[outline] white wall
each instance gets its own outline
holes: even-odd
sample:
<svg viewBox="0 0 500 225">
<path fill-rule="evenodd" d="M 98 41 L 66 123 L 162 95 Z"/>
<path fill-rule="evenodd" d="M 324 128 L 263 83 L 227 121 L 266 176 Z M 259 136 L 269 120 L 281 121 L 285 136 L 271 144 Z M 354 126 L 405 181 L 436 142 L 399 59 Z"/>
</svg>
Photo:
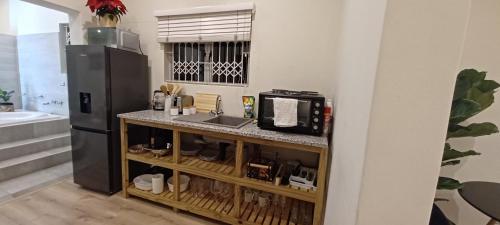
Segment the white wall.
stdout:
<svg viewBox="0 0 500 225">
<path fill-rule="evenodd" d="M 14 21 L 12 19 L 10 12 L 12 5 L 13 0 L 0 0 L 0 34 L 13 35 L 17 34 L 16 33 Z"/>
<path fill-rule="evenodd" d="M 301 90 L 316 90 L 331 98 L 334 90 L 327 85 L 333 78 L 333 65 L 335 53 L 334 45 L 337 33 L 337 0 L 319 0 L 312 4 L 306 1 L 296 0 L 277 0 L 273 1 L 255 0 L 256 10 L 252 36 L 249 83 L 249 87 L 232 87 L 212 85 L 184 85 L 186 94 L 194 94 L 198 92 L 208 92 L 222 94 L 225 114 L 241 116 L 242 112 L 241 95 L 257 95 L 262 91 L 267 91 L 273 88 L 285 88 Z M 153 15 L 154 10 L 158 10 L 242 2 L 247 0 L 176 0 L 169 1 L 155 0 L 140 1 L 129 0 L 124 0 L 129 12 L 123 17 L 119 27 L 131 30 L 140 34 L 143 52 L 148 55 L 152 74 L 151 87 L 157 89 L 165 81 L 164 64 L 164 52 L 161 45 L 156 41 L 156 19 Z M 86 27 L 97 26 L 96 18 L 91 16 L 89 9 L 70 0 L 28 0 L 53 4 L 59 4 L 71 10 L 80 11 L 80 14 L 74 14 L 70 17 L 72 33 L 72 44 L 79 44 L 86 43 L 85 39 L 77 40 L 84 36 Z"/>
<path fill-rule="evenodd" d="M 336 99 L 337 114 L 334 140 L 334 161 L 332 173 L 334 184 L 329 193 L 329 205 L 334 211 L 328 215 L 325 224 L 340 225 L 421 225 L 428 224 L 436 186 L 456 73 L 458 69 L 469 9 L 469 0 L 454 0 L 438 1 L 430 0 L 412 1 L 388 0 L 384 13 L 384 1 L 378 1 L 379 7 L 370 7 L 375 2 L 367 1 L 345 1 L 348 7 L 343 17 L 351 27 L 346 29 L 342 26 L 340 43 L 346 51 L 341 51 L 338 61 L 346 74 L 339 75 Z M 363 39 L 355 35 L 362 35 L 368 26 L 370 20 L 359 15 L 367 16 L 372 19 L 372 37 Z M 352 55 L 362 53 L 365 48 L 370 56 L 375 51 L 375 57 L 361 57 L 361 65 L 355 63 L 356 59 Z M 381 42 L 376 42 L 379 32 L 383 32 Z M 375 81 L 373 96 L 369 94 Z M 374 63 L 378 66 L 374 75 Z M 364 76 L 359 78 L 360 70 Z M 348 41 L 343 40 L 346 34 Z M 369 8 L 373 11 L 365 11 Z"/>
<path fill-rule="evenodd" d="M 242 110 L 241 95 L 257 95 L 262 91 L 267 91 L 273 88 L 281 88 L 318 91 L 329 97 L 333 96 L 333 89 L 328 85 L 333 79 L 333 67 L 335 51 L 334 45 L 336 37 L 337 1 L 327 0 L 318 0 L 311 4 L 311 2 L 298 0 L 255 0 L 256 12 L 253 27 L 250 62 L 249 87 L 233 87 L 210 85 L 184 85 L 187 94 L 193 95 L 197 92 L 208 92 L 222 94 L 225 114 L 242 116 Z M 173 0 L 169 1 L 157 0 L 140 1 L 132 0 L 124 0 L 130 12 L 123 18 L 120 27 L 128 28 L 140 34 L 143 51 L 148 55 L 152 72 L 151 86 L 156 89 L 165 81 L 164 60 L 164 52 L 160 44 L 156 40 L 156 19 L 153 15 L 153 10 L 179 8 L 208 5 L 241 2 L 241 0 Z"/>
<path fill-rule="evenodd" d="M 17 27 L 17 35 L 37 34 L 42 33 L 46 33 L 59 32 L 59 23 L 68 23 L 69 19 L 68 14 L 55 10 L 43 7 L 19 0 L 15 0 L 17 1 L 13 1 L 13 6 L 11 10 L 13 10 L 16 19 L 15 23 Z"/>
<path fill-rule="evenodd" d="M 385 14 L 386 0 L 373 1 L 357 0 L 342 1 L 340 34 L 337 57 L 334 67 L 335 74 L 338 74 L 333 83 L 335 110 L 335 127 L 332 147 L 334 151 L 332 160 L 328 193 L 327 210 L 325 217 L 325 224 L 338 225 L 356 225 L 358 204 L 362 181 L 366 145 L 373 93 L 377 71 L 379 53 Z"/>
<path fill-rule="evenodd" d="M 325 224 L 342 225 L 366 224 L 375 225 L 418 225 L 427 224 L 435 188 L 452 91 L 453 81 L 459 69 L 459 57 L 469 11 L 468 0 L 416 1 L 387 0 L 387 12 L 384 7 L 385 1 L 361 0 L 343 0 L 344 5 L 338 5 L 337 1 L 318 1 L 313 3 L 305 1 L 267 1 L 255 0 L 257 10 L 252 53 L 250 88 L 234 88 L 214 86 L 188 86 L 189 93 L 196 89 L 223 93 L 227 112 L 239 114 L 240 94 L 257 94 L 259 88 L 267 89 L 281 86 L 304 89 L 309 87 L 316 88 L 328 95 L 336 95 L 336 133 L 333 141 L 335 149 L 332 179 L 336 185 L 330 185 L 329 198 Z M 166 2 L 158 0 L 140 1 L 127 0 L 130 13 L 124 17 L 122 25 L 140 33 L 144 49 L 151 59 L 154 87 L 163 82 L 163 54 L 155 38 L 153 10 L 208 4 L 222 4 L 229 1 L 174 0 Z M 71 17 L 74 40 L 80 38 L 76 43 L 84 43 L 83 35 L 85 27 L 95 24 L 80 1 L 62 0 L 29 0 L 61 4 L 71 10 L 82 11 Z M 336 54 L 336 45 L 329 46 L 339 32 L 345 32 L 340 39 L 339 54 Z M 292 20 L 296 24 L 307 24 L 307 32 L 297 32 L 298 28 L 289 25 L 288 20 Z M 324 56 L 319 61 L 321 66 L 311 69 L 311 63 L 317 62 L 310 57 L 318 54 Z M 341 7 L 344 27 L 340 30 L 337 25 Z M 303 78 L 305 74 L 318 77 L 321 82 Z M 321 23 L 331 26 L 325 31 L 318 28 Z M 335 69 L 335 59 L 331 58 L 336 56 L 342 67 Z M 301 43 L 291 48 L 286 48 L 288 43 Z M 300 44 L 314 45 L 308 49 Z M 372 88 L 376 88 L 374 95 L 370 95 Z M 234 109 L 228 109 L 226 105 L 234 105 Z M 287 76 L 292 77 L 289 81 L 282 79 Z M 379 36 L 383 31 L 383 37 L 379 43 Z M 323 35 L 315 35 L 312 31 L 318 32 Z M 336 76 L 328 75 L 345 72 Z M 378 52 L 382 42 L 382 52 Z M 313 46 L 323 44 L 322 48 Z"/>
<path fill-rule="evenodd" d="M 500 56 L 500 1 L 496 0 L 472 0 L 472 8 L 470 17 L 470 21 L 467 32 L 462 59 L 461 68 L 474 68 L 481 70 L 488 71 L 487 79 L 493 79 L 500 83 L 500 66 L 499 62 Z M 483 154 L 480 156 L 472 157 L 465 160 L 458 166 L 444 168 L 442 172 L 443 175 L 454 177 L 462 181 L 479 181 L 500 182 L 500 134 L 476 138 L 467 138 L 455 139 L 453 143 L 458 148 L 463 150 L 474 149 Z M 467 203 L 455 192 L 444 191 L 439 193 L 439 197 L 446 197 L 450 199 L 450 202 L 443 202 L 439 204 L 450 218 L 459 225 L 482 224 L 486 224 L 489 218 L 475 209 Z M 491 107 L 472 119 L 468 122 L 492 122 L 500 126 L 500 93 L 495 94 L 496 102 Z"/>
</svg>

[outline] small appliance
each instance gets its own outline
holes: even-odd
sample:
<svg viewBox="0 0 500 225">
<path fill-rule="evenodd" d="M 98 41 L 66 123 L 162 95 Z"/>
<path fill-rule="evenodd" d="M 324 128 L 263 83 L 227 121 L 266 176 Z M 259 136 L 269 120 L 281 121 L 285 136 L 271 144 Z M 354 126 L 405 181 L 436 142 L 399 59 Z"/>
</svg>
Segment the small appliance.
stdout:
<svg viewBox="0 0 500 225">
<path fill-rule="evenodd" d="M 100 27 L 93 27 L 87 29 L 88 35 L 88 41 L 89 45 L 101 45 L 109 47 L 114 48 L 140 53 L 140 43 L 138 34 L 116 28 Z"/>
<path fill-rule="evenodd" d="M 297 91 L 274 89 L 272 91 L 266 92 L 262 92 L 259 94 L 258 125 L 262 129 L 273 130 L 277 131 L 307 134 L 319 136 L 323 135 L 324 118 L 323 113 L 324 111 L 325 97 L 316 92 L 308 91 Z M 274 125 L 274 106 L 273 102 L 275 98 L 282 98 L 295 99 L 298 101 L 297 106 L 297 125 L 292 127 L 279 127 Z"/>
<path fill-rule="evenodd" d="M 164 111 L 165 107 L 165 101 L 166 97 L 164 93 L 163 92 L 159 90 L 155 90 L 153 96 L 152 104 L 153 108 L 153 110 L 162 111 Z"/>
</svg>

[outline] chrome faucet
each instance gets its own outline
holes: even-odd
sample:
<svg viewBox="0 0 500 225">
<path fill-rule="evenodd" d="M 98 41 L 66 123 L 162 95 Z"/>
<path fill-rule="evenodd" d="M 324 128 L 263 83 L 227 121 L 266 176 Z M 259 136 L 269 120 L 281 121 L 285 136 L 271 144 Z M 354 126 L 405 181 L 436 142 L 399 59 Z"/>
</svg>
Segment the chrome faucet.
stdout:
<svg viewBox="0 0 500 225">
<path fill-rule="evenodd" d="M 214 116 L 218 116 L 223 114 L 223 111 L 220 109 L 216 110 L 210 110 L 209 115 Z"/>
<path fill-rule="evenodd" d="M 218 97 L 216 105 L 216 109 L 214 110 L 210 110 L 209 115 L 214 116 L 218 116 L 223 114 L 223 112 L 221 108 L 222 108 L 221 105 L 221 99 L 222 98 Z"/>
</svg>

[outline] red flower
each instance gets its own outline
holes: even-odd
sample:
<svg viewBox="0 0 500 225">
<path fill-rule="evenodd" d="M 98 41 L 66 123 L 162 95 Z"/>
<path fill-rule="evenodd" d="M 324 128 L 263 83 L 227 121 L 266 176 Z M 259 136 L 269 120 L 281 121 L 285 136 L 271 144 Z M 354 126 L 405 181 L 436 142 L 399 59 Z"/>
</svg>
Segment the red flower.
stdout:
<svg viewBox="0 0 500 225">
<path fill-rule="evenodd" d="M 88 0 L 86 5 L 90 8 L 91 12 L 93 13 L 97 11 L 97 15 L 101 16 L 104 14 L 108 13 L 119 16 L 120 15 L 126 14 L 127 10 L 125 5 L 123 4 L 121 0 Z"/>
</svg>

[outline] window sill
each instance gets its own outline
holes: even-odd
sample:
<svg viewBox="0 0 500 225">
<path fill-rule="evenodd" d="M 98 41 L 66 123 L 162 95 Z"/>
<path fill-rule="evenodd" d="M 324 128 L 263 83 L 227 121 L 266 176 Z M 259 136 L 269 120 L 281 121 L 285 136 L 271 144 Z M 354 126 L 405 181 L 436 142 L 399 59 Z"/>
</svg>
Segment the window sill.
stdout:
<svg viewBox="0 0 500 225">
<path fill-rule="evenodd" d="M 188 84 L 195 85 L 202 85 L 215 86 L 219 86 L 236 87 L 247 87 L 250 85 L 246 84 L 236 84 L 224 83 L 208 82 L 204 82 L 186 81 L 166 80 L 165 82 L 172 83 Z"/>
</svg>

